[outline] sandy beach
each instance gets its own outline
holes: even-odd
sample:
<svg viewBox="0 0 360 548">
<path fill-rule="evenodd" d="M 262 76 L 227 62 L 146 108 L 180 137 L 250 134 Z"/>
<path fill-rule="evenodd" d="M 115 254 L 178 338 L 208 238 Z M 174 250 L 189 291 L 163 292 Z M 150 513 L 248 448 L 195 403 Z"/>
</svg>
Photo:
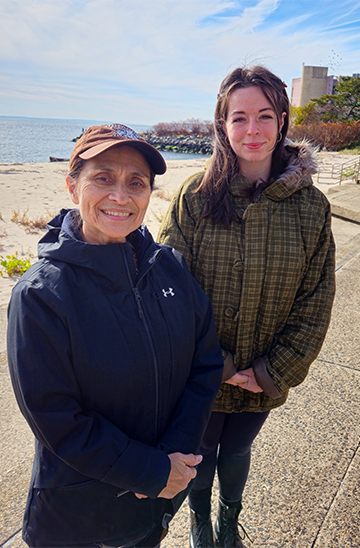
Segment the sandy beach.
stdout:
<svg viewBox="0 0 360 548">
<path fill-rule="evenodd" d="M 7 256 L 16 255 L 20 260 L 30 256 L 32 263 L 37 259 L 37 243 L 46 230 L 35 230 L 28 226 L 12 221 L 15 216 L 29 222 L 41 219 L 50 219 L 62 208 L 72 208 L 73 204 L 67 191 L 65 181 L 68 168 L 68 162 L 50 163 L 24 163 L 0 164 L 0 257 L 4 260 Z M 156 237 L 161 221 L 167 209 L 171 198 L 178 187 L 187 177 L 203 169 L 207 160 L 203 159 L 189 160 L 171 160 L 167 162 L 168 170 L 164 175 L 156 177 L 155 186 L 147 213 L 145 218 L 145 222 L 153 236 Z M 7 306 L 11 293 L 12 288 L 18 280 L 17 276 L 10 277 L 2 270 L 4 275 L 0 277 L 0 307 Z M 319 165 L 345 162 L 349 160 L 349 156 L 342 154 L 330 152 L 320 152 L 318 156 Z M 327 184 L 323 182 L 319 185 L 314 176 L 314 183 L 325 192 L 333 183 Z"/>
</svg>

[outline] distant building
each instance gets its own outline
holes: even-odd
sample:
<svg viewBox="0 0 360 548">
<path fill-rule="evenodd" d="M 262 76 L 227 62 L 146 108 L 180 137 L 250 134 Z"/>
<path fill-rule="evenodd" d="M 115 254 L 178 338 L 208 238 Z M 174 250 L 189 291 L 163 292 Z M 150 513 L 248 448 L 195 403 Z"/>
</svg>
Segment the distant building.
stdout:
<svg viewBox="0 0 360 548">
<path fill-rule="evenodd" d="M 327 75 L 328 71 L 328 67 L 307 66 L 303 65 L 302 74 L 301 78 L 296 78 L 292 80 L 291 105 L 296 107 L 305 105 L 312 99 L 314 99 L 326 94 L 332 94 L 334 88 L 337 83 L 336 77 Z"/>
</svg>

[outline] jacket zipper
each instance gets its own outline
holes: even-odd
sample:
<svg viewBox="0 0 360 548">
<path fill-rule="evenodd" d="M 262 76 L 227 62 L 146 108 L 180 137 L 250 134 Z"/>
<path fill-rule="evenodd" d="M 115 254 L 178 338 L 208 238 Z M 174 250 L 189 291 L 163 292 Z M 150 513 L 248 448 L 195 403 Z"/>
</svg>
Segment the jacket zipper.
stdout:
<svg viewBox="0 0 360 548">
<path fill-rule="evenodd" d="M 142 307 L 141 302 L 142 298 L 138 289 L 138 285 L 141 280 L 149 271 L 152 267 L 155 262 L 156 262 L 157 256 L 153 262 L 149 263 L 149 267 L 138 280 L 135 286 L 133 286 L 133 282 L 131 276 L 129 267 L 125 253 L 124 258 L 127 272 L 131 287 L 135 297 L 135 299 L 138 309 L 139 316 L 143 323 L 147 337 L 149 342 L 153 360 L 155 376 L 155 439 L 158 440 L 159 420 L 159 374 L 158 361 L 156 355 L 154 344 L 152 339 L 150 329 L 145 315 Z"/>
</svg>

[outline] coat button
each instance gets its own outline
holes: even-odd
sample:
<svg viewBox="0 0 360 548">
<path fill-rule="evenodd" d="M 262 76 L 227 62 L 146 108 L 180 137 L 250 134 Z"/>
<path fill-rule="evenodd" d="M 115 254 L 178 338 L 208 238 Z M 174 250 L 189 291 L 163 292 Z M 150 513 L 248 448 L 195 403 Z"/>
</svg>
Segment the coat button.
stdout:
<svg viewBox="0 0 360 548">
<path fill-rule="evenodd" d="M 224 312 L 225 316 L 228 318 L 232 318 L 234 316 L 234 312 L 233 308 L 229 307 L 227 307 Z"/>
<path fill-rule="evenodd" d="M 233 270 L 237 271 L 241 271 L 243 268 L 243 263 L 241 259 L 240 258 L 236 258 L 234 261 L 233 266 Z"/>
</svg>

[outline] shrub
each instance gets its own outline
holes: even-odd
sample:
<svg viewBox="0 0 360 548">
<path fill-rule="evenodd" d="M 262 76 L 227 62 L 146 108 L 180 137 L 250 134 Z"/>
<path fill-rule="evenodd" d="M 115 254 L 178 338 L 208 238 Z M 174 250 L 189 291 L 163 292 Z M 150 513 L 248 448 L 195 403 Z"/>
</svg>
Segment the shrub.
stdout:
<svg viewBox="0 0 360 548">
<path fill-rule="evenodd" d="M 196 119 L 192 118 L 184 121 L 174 122 L 162 122 L 155 125 L 151 130 L 159 136 L 170 135 L 194 135 L 205 136 L 207 135 L 212 136 L 214 132 L 213 129 L 213 125 L 211 121 Z"/>
<path fill-rule="evenodd" d="M 305 105 L 301 107 L 291 107 L 291 114 L 293 118 L 293 122 L 294 126 L 299 126 L 299 125 L 315 123 L 319 121 L 319 117 L 316 111 L 316 107 L 314 103 L 310 101 L 310 102 Z"/>
<path fill-rule="evenodd" d="M 346 148 L 350 148 L 358 145 L 360 141 L 360 121 L 356 121 L 352 122 L 334 122 L 311 124 L 296 126 L 291 128 L 288 135 L 291 140 L 301 140 L 305 138 L 321 149 L 325 148 L 332 151 L 338 151 Z"/>
<path fill-rule="evenodd" d="M 29 269 L 31 265 L 30 257 L 25 257 L 22 259 L 18 258 L 18 254 L 16 251 L 15 255 L 7 255 L 5 259 L 2 255 L 0 263 L 1 267 L 10 277 L 16 275 L 21 275 Z M 0 275 L 3 276 L 3 273 L 0 269 Z"/>
</svg>

